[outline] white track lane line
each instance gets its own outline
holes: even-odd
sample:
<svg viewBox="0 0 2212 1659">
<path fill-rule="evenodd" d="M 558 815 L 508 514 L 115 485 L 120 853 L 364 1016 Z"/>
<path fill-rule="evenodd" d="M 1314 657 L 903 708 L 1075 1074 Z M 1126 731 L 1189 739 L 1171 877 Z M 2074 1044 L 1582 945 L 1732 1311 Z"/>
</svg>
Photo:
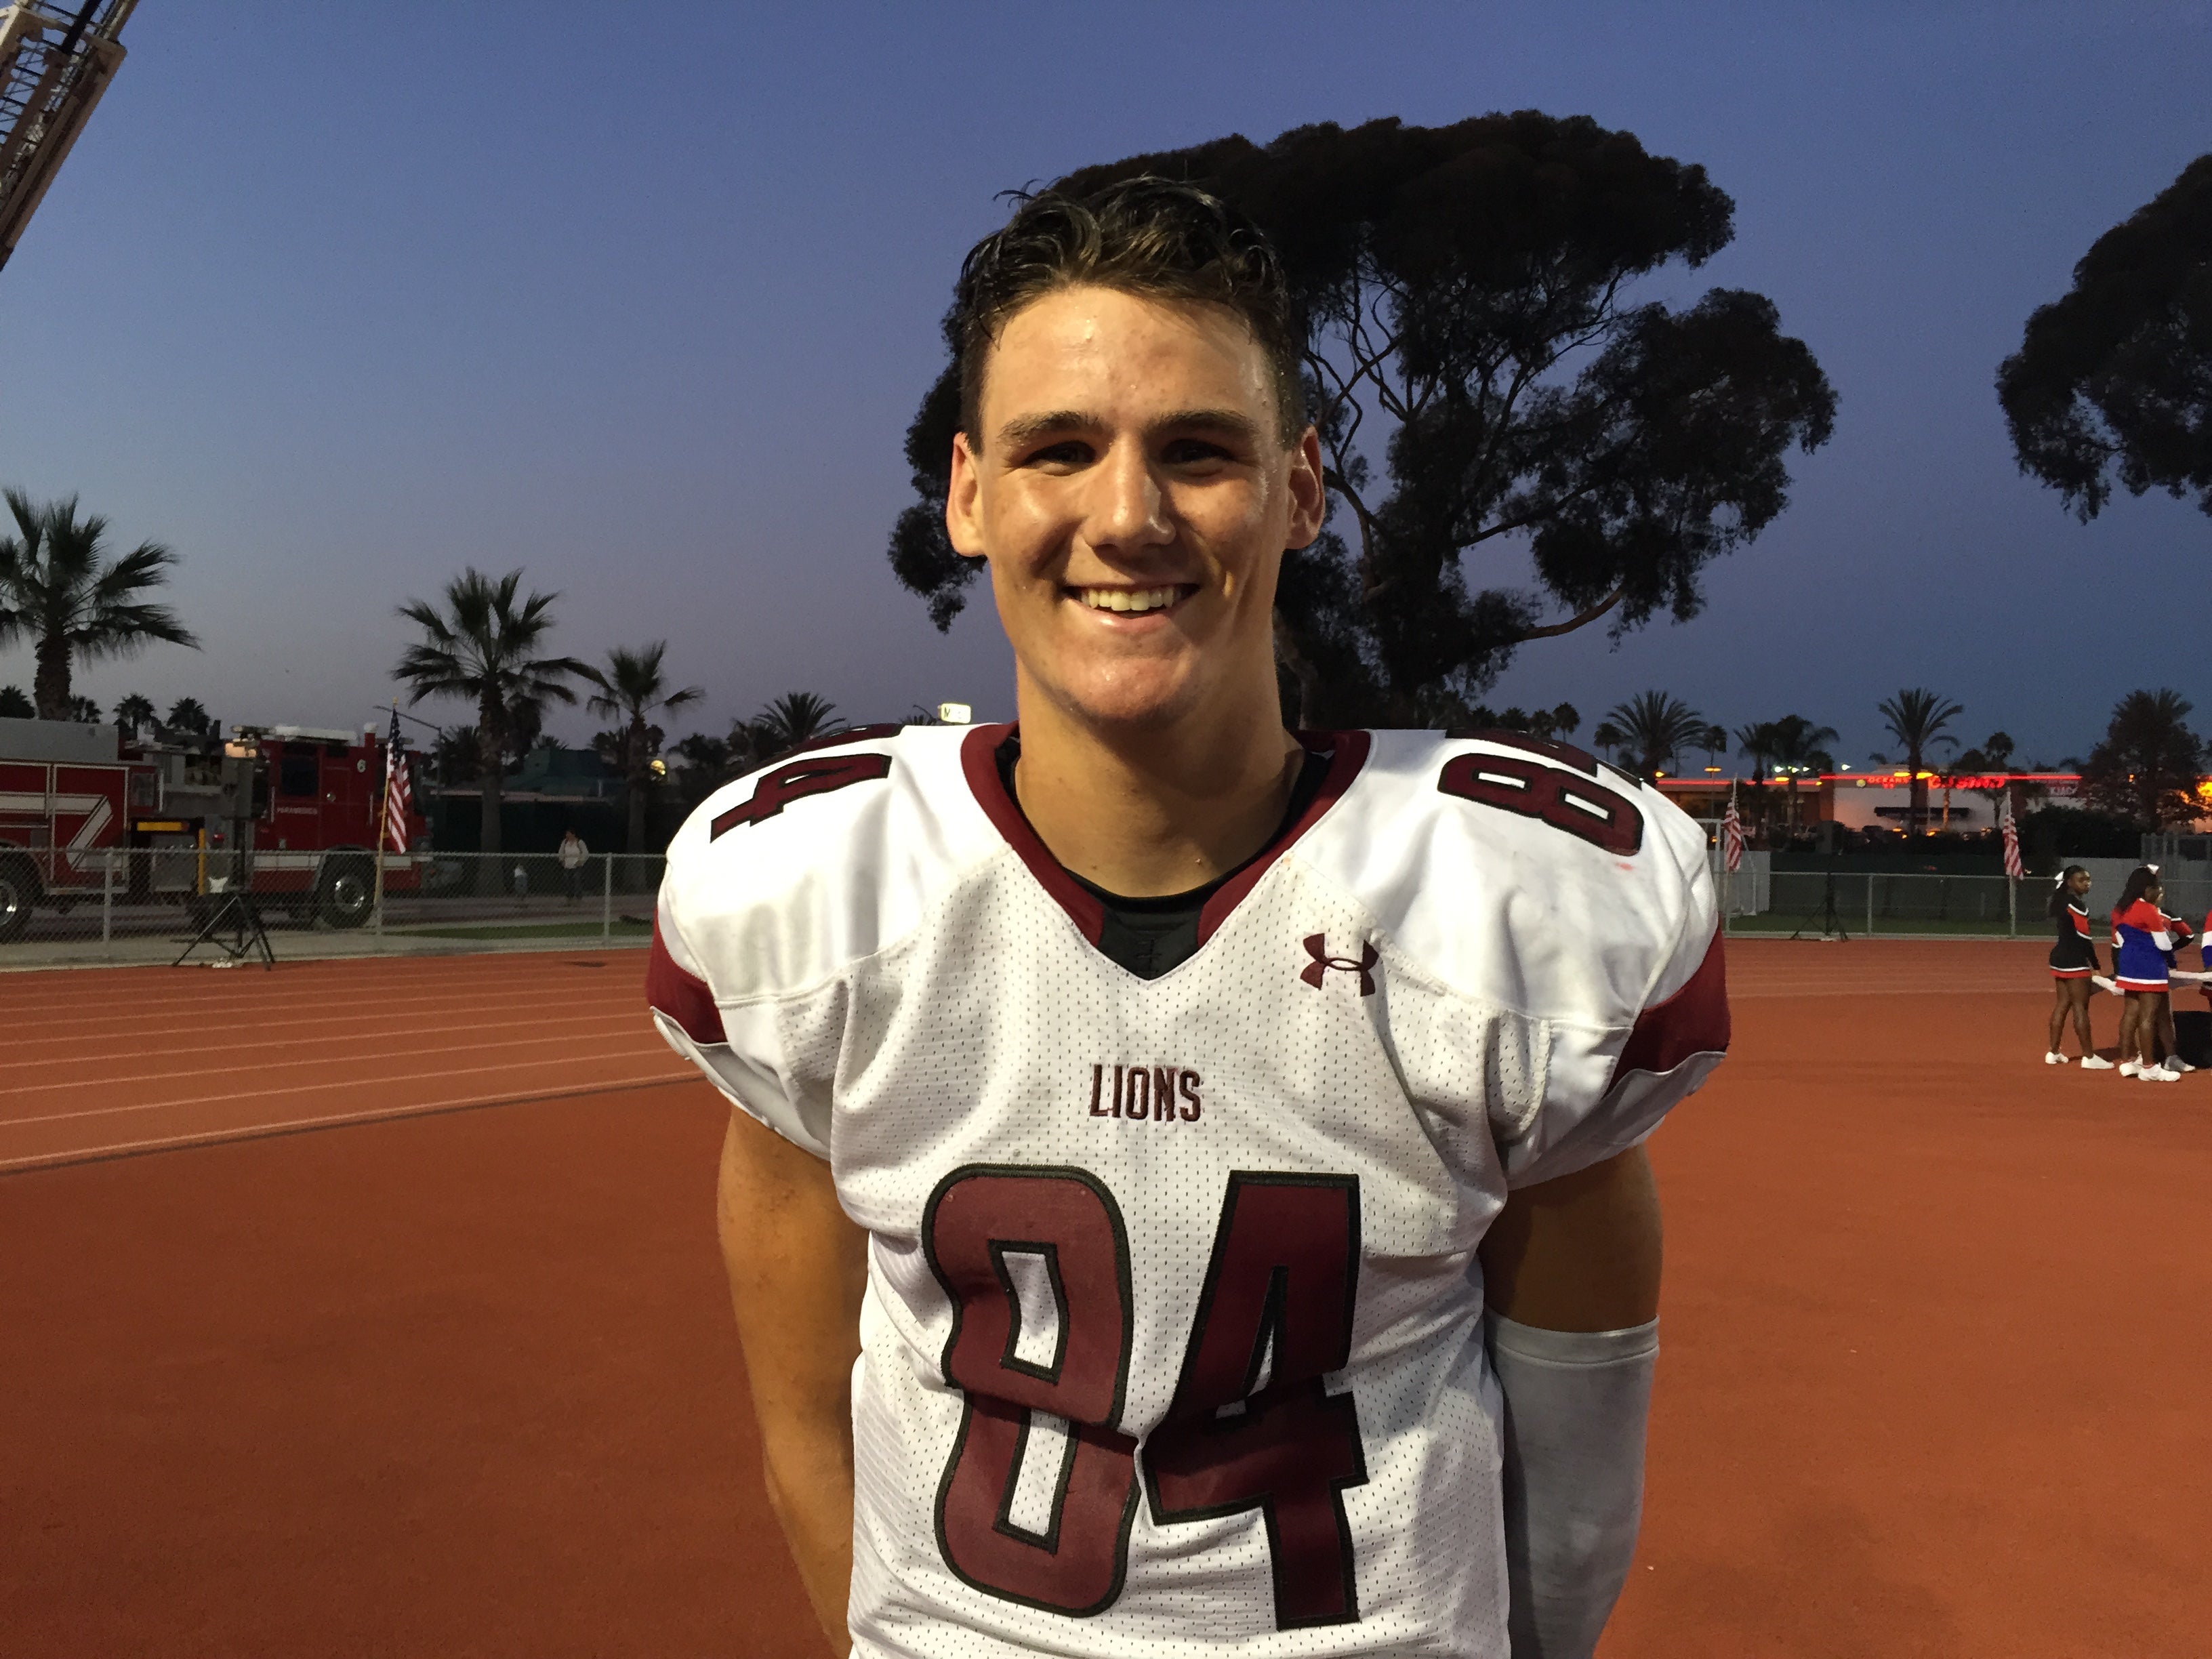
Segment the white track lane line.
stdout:
<svg viewBox="0 0 2212 1659">
<path fill-rule="evenodd" d="M 140 1084 L 156 1084 L 190 1078 L 235 1075 L 241 1068 L 234 1065 L 106 1078 L 99 1078 L 0 1086 L 0 1097 L 49 1093 L 69 1089 L 104 1088 Z M 410 1060 L 441 1054 L 473 1054 L 513 1047 L 601 1041 L 599 1036 L 574 1030 L 574 1021 L 555 1033 L 544 1033 L 493 1042 L 478 1041 L 433 1047 L 412 1047 L 396 1057 Z M 323 1048 L 313 1055 L 293 1060 L 262 1063 L 261 1070 L 309 1066 L 326 1068 L 377 1058 L 377 1052 L 350 1055 Z"/>
<path fill-rule="evenodd" d="M 327 1079 L 297 1085 L 88 1109 L 70 1112 L 0 1120 L 0 1135 L 12 1128 L 91 1118 L 324 1091 L 356 1084 L 380 1087 L 410 1082 L 530 1069 L 526 1063 L 447 1069 L 426 1073 L 334 1081 Z M 611 1060 L 647 1058 L 656 1052 L 651 1048 L 616 1051 L 596 1058 Z M 675 1081 L 696 1072 L 656 1073 L 649 1081 Z M 584 1062 L 568 1060 L 553 1063 L 574 1066 Z"/>
<path fill-rule="evenodd" d="M 372 1123 L 477 1107 L 580 1098 L 634 1089 L 665 1086 L 699 1077 L 696 1072 L 678 1077 L 653 1076 L 621 1079 L 568 1090 L 471 1097 L 361 1113 L 346 1113 L 286 1121 L 240 1128 L 105 1144 L 82 1149 L 14 1158 L 0 1158 L 0 1172 L 26 1171 L 43 1167 L 102 1160 L 124 1153 L 247 1140 L 303 1128 Z"/>
<path fill-rule="evenodd" d="M 262 1030 L 278 1019 L 295 1025 L 303 1020 L 365 1020 L 377 1022 L 385 1030 L 392 1029 L 396 1015 L 423 1015 L 438 1009 L 453 1009 L 467 1013 L 481 1011 L 476 1000 L 438 998 L 398 1001 L 386 1006 L 361 1008 L 356 1001 L 339 1006 L 344 1012 L 325 1012 L 317 1005 L 277 1003 L 243 1017 L 219 1021 L 206 1019 L 175 1025 L 145 1027 L 118 1024 L 122 1016 L 107 1016 L 96 1023 L 102 1030 L 78 1033 L 59 1029 L 68 1022 L 43 1022 L 42 1031 L 77 1040 L 106 1035 L 131 1037 L 217 1033 L 226 1030 Z M 605 1006 L 611 1000 L 603 996 L 556 1000 L 539 1000 L 516 1012 L 550 1013 L 568 1009 Z M 516 999 L 506 995 L 482 1000 L 482 1007 L 513 1008 Z M 645 1006 L 641 988 L 635 1006 Z"/>
<path fill-rule="evenodd" d="M 300 1039 L 289 1037 L 254 1042 L 227 1042 L 166 1048 L 160 1052 L 163 1059 L 208 1054 L 239 1054 L 271 1048 L 297 1048 Z M 336 1059 L 345 1057 L 338 1051 L 343 1043 L 356 1042 L 372 1044 L 376 1050 L 389 1049 L 391 1035 L 387 1025 L 380 1021 L 372 1030 L 340 1036 L 330 1036 L 326 1028 L 319 1028 L 318 1055 Z M 437 1036 L 455 1036 L 465 1032 L 540 1029 L 546 1022 L 534 1012 L 501 1020 L 463 1024 L 441 1024 L 434 1029 Z M 650 1012 L 641 1006 L 636 1010 L 586 1017 L 568 1016 L 559 1023 L 563 1031 L 583 1026 L 628 1024 L 650 1021 Z M 81 1046 L 67 1053 L 9 1061 L 9 1075 L 26 1066 L 82 1066 L 88 1058 Z"/>
<path fill-rule="evenodd" d="M 450 978 L 497 972 L 551 971 L 589 963 L 600 966 L 643 959 L 644 944 L 612 943 L 603 949 L 595 942 L 566 950 L 295 958 L 280 956 L 277 974 L 284 978 L 319 979 L 343 977 L 376 979 L 421 977 Z M 137 964 L 19 969 L 1 981 L 41 988 L 93 985 L 178 983 L 167 962 L 156 961 Z M 192 981 L 213 990 L 228 988 L 219 981 L 195 975 Z M 269 971 L 257 967 L 253 978 L 264 977 Z"/>
<path fill-rule="evenodd" d="M 94 1000 L 79 998 L 47 1003 L 5 999 L 10 1007 L 33 1016 L 52 1009 L 52 1018 L 91 1020 L 139 1013 L 158 1017 L 191 1012 L 233 1012 L 276 1003 L 289 1005 L 343 1006 L 368 1000 L 381 1003 L 393 999 L 413 1004 L 465 994 L 494 995 L 564 988 L 604 994 L 610 981 L 559 975 L 528 979 L 476 977 L 435 981 L 410 981 L 382 985 L 319 985 L 311 988 L 272 984 L 225 996 L 213 994 L 155 998 L 120 997 Z M 619 984 L 642 984 L 642 973 L 634 980 L 624 975 Z"/>
<path fill-rule="evenodd" d="M 643 968 L 645 951 L 627 947 L 617 950 L 530 955 L 480 954 L 464 957 L 370 958 L 302 962 L 281 959 L 275 971 L 260 967 L 183 975 L 158 963 L 110 975 L 65 969 L 45 977 L 35 969 L 0 979 L 17 995 L 48 994 L 58 1000 L 71 1000 L 89 994 L 137 993 L 166 995 L 240 994 L 255 985 L 281 981 L 294 984 L 444 982 L 493 977 L 547 976 Z"/>
</svg>

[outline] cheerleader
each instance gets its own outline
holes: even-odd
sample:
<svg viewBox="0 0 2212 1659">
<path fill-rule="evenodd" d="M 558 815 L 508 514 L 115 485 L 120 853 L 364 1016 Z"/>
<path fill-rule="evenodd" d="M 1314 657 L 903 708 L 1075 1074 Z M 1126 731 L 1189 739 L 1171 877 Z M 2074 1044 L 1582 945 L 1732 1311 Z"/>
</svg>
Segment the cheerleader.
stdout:
<svg viewBox="0 0 2212 1659">
<path fill-rule="evenodd" d="M 2179 1071 L 2158 1064 L 2157 1049 L 2168 998 L 2170 969 L 2165 952 L 2172 948 L 2172 939 L 2159 903 L 2162 895 L 2156 866 L 2142 866 L 2130 873 L 2112 916 L 2115 948 L 2114 981 L 2127 998 L 2120 1015 L 2119 1073 L 2147 1081 L 2179 1081 Z"/>
<path fill-rule="evenodd" d="M 2047 904 L 2047 913 L 2055 924 L 2057 938 L 2049 958 L 2056 999 L 2050 1018 L 2045 1064 L 2062 1065 L 2069 1060 L 2060 1049 L 2069 1018 L 2075 1031 L 2083 1069 L 2111 1069 L 2114 1063 L 2097 1054 L 2093 1037 L 2088 1001 L 2093 984 L 2118 992 L 2112 981 L 2098 974 L 2099 962 L 2086 901 L 2092 882 L 2084 867 L 2070 864 L 2057 877 Z"/>
</svg>

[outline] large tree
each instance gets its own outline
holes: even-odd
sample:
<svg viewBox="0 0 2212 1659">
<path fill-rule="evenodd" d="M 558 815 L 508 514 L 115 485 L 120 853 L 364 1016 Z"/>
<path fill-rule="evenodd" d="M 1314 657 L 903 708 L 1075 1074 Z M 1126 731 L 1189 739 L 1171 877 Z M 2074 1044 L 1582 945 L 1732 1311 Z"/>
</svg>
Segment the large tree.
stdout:
<svg viewBox="0 0 2212 1659">
<path fill-rule="evenodd" d="M 2022 471 L 2054 488 L 2084 521 L 2107 502 L 2115 481 L 2137 496 L 2155 488 L 2179 499 L 2195 492 L 2201 509 L 2212 515 L 2212 154 L 2193 161 L 2164 191 L 2094 242 L 2075 268 L 2069 293 L 2031 314 L 2021 349 L 2001 365 L 1996 385 Z"/>
<path fill-rule="evenodd" d="M 1957 747 L 1957 739 L 1948 732 L 1951 721 L 1963 712 L 1963 706 L 1923 688 L 1906 688 L 1877 705 L 1886 728 L 1901 750 L 1898 757 L 1908 769 L 1908 834 L 1924 829 L 1927 812 L 1927 762 L 1931 750 Z M 1875 755 L 1874 759 L 1890 764 L 1887 756 Z"/>
<path fill-rule="evenodd" d="M 171 609 L 145 597 L 166 583 L 179 559 L 172 550 L 156 543 L 144 542 L 128 553 L 109 558 L 105 544 L 108 520 L 99 515 L 79 516 L 77 497 L 40 505 L 14 488 L 1 494 L 15 532 L 0 536 L 0 648 L 24 637 L 33 647 L 35 665 L 33 694 L 38 718 L 56 720 L 72 719 L 72 669 L 76 661 L 131 655 L 156 641 L 197 647 L 199 643 Z"/>
<path fill-rule="evenodd" d="M 592 714 L 618 719 L 619 764 L 623 771 L 628 806 L 627 852 L 635 857 L 644 851 L 647 801 L 653 780 L 652 763 L 657 755 L 662 734 L 648 718 L 655 711 L 674 712 L 705 697 L 702 687 L 671 688 L 663 665 L 667 643 L 656 640 L 635 651 L 619 647 L 609 649 L 606 669 L 586 668 L 584 675 L 596 689 L 586 705 Z"/>
<path fill-rule="evenodd" d="M 398 614 L 422 629 L 422 639 L 408 647 L 392 672 L 407 689 L 410 704 L 428 696 L 450 696 L 476 703 L 482 810 L 481 848 L 490 854 L 501 850 L 501 809 L 507 750 L 516 708 L 575 702 L 577 695 L 566 682 L 593 672 L 577 659 L 542 653 L 555 624 L 551 611 L 558 593 L 521 593 L 520 568 L 494 579 L 471 567 L 446 585 L 441 605 L 413 599 L 399 607 Z M 498 890 L 498 874 L 486 861 L 488 890 Z"/>
<path fill-rule="evenodd" d="M 2082 795 L 2091 808 L 2131 819 L 2146 828 L 2160 829 L 2192 821 L 2205 810 L 2196 792 L 2204 757 L 2204 743 L 2185 724 L 2192 705 L 2171 690 L 2130 692 L 2115 708 L 2105 735 L 2082 768 Z"/>
<path fill-rule="evenodd" d="M 1826 441 L 1836 398 L 1808 349 L 1780 331 L 1775 307 L 1759 295 L 1717 288 L 1682 310 L 1632 295 L 1636 281 L 1671 264 L 1698 267 L 1731 240 L 1733 204 L 1698 166 L 1648 154 L 1632 134 L 1524 111 L 1427 129 L 1382 119 L 1347 131 L 1330 123 L 1294 130 L 1261 147 L 1241 137 L 1084 169 L 1059 182 L 1076 193 L 1144 173 L 1201 183 L 1250 213 L 1278 246 L 1309 325 L 1306 360 L 1310 411 L 1322 436 L 1334 530 L 1285 560 L 1275 618 L 1278 654 L 1299 724 L 1424 723 L 1440 691 L 1471 702 L 1523 642 L 1606 620 L 1617 635 L 1664 611 L 1686 620 L 1701 608 L 1705 565 L 1758 533 L 1786 506 L 1788 451 Z M 899 518 L 890 547 L 894 571 L 948 627 L 975 568 L 951 550 L 942 524 L 958 391 L 950 366 L 924 399 L 906 443 L 919 500 Z M 1469 555 L 1533 560 L 1540 592 L 1488 585 Z"/>
</svg>

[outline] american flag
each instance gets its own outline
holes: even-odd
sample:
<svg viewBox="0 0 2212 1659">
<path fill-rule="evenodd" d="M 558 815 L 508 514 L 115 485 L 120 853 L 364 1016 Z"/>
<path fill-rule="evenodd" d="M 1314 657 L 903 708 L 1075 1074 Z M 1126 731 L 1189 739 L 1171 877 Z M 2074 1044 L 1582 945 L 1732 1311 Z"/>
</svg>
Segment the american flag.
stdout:
<svg viewBox="0 0 2212 1659">
<path fill-rule="evenodd" d="M 1742 823 L 1732 791 L 1728 808 L 1722 824 L 1723 849 L 1725 869 L 1732 872 L 1740 870 L 1744 849 L 1744 835 Z"/>
<path fill-rule="evenodd" d="M 2019 842 L 2017 830 L 2008 792 L 1998 799 L 1997 813 L 2002 843 L 2003 868 L 2007 877 L 2014 879 L 2021 878 L 2025 873 Z"/>
<path fill-rule="evenodd" d="M 398 853 L 407 852 L 409 844 L 409 821 L 411 807 L 410 770 L 402 744 L 398 716 L 395 708 L 387 744 L 387 762 L 382 846 Z"/>
</svg>

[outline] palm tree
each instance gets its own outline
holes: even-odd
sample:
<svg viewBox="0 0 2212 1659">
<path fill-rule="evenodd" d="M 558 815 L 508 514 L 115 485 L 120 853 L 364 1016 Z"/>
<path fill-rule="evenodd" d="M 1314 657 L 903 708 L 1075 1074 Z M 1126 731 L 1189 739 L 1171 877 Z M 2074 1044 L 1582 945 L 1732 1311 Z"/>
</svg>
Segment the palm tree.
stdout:
<svg viewBox="0 0 2212 1659">
<path fill-rule="evenodd" d="M 1626 735 L 1616 726 L 1607 720 L 1601 722 L 1592 730 L 1591 739 L 1593 744 L 1604 751 L 1608 762 L 1613 758 L 1614 751 L 1627 742 Z"/>
<path fill-rule="evenodd" d="M 705 733 L 691 733 L 671 745 L 669 752 L 677 757 L 674 769 L 680 793 L 687 802 L 695 805 L 743 769 L 728 738 Z"/>
<path fill-rule="evenodd" d="M 704 697 L 704 689 L 696 686 L 670 690 L 662 666 L 667 641 L 656 641 L 635 651 L 617 647 L 607 652 L 607 670 L 586 668 L 583 676 L 599 689 L 587 700 L 587 711 L 598 716 L 620 718 L 621 764 L 625 776 L 628 806 L 628 853 L 635 856 L 644 850 L 647 796 L 653 777 L 651 765 L 657 746 L 657 728 L 650 726 L 647 715 L 654 709 L 672 712 Z"/>
<path fill-rule="evenodd" d="M 1767 763 L 1772 758 L 1777 740 L 1772 721 L 1748 724 L 1736 729 L 1733 735 L 1741 753 L 1752 761 L 1753 783 L 1763 783 Z"/>
<path fill-rule="evenodd" d="M 501 785 L 507 743 L 519 709 L 542 708 L 550 702 L 574 703 L 577 696 L 565 681 L 594 672 L 573 658 L 538 654 L 555 624 L 550 611 L 559 594 L 533 592 L 520 598 L 520 568 L 494 580 L 470 566 L 445 586 L 442 608 L 422 600 L 408 600 L 397 613 L 422 629 L 423 639 L 407 648 L 392 674 L 408 688 L 410 704 L 434 695 L 469 699 L 476 702 L 482 809 L 481 848 L 490 854 L 501 851 Z M 483 875 L 495 891 L 499 872 L 485 860 Z"/>
<path fill-rule="evenodd" d="M 134 734 L 156 723 L 156 710 L 150 699 L 137 694 L 131 694 L 118 701 L 114 712 L 116 722 L 130 733 Z"/>
<path fill-rule="evenodd" d="M 2010 796 L 2016 811 L 2022 805 L 2046 793 L 2044 786 L 2008 778 L 2014 762 L 2015 742 L 2005 732 L 1997 731 L 1984 740 L 1982 744 L 1960 755 L 1952 764 L 1959 773 L 1990 775 L 2000 780 L 1992 787 L 1978 788 L 1975 791 L 1992 802 L 1993 812 L 2000 802 Z"/>
<path fill-rule="evenodd" d="M 1946 731 L 1954 717 L 1963 714 L 1963 706 L 1923 688 L 1906 688 L 1877 706 L 1887 729 L 1904 751 L 1901 757 L 1909 772 L 1909 824 L 1911 830 L 1923 828 L 1926 817 L 1927 783 L 1924 775 L 1928 753 L 1932 748 L 1957 748 L 1957 740 Z M 1888 765 L 1887 757 L 1877 755 L 1873 757 Z"/>
<path fill-rule="evenodd" d="M 12 684 L 0 685 L 0 718 L 34 718 L 35 706 L 18 685 Z"/>
<path fill-rule="evenodd" d="M 1727 728 L 1718 724 L 1710 724 L 1699 739 L 1698 746 L 1705 753 L 1709 769 L 1717 769 L 1717 755 L 1728 746 L 1729 737 Z"/>
<path fill-rule="evenodd" d="M 765 765 L 804 744 L 840 728 L 845 724 L 836 720 L 835 705 L 809 691 L 793 691 L 775 699 L 744 726 L 751 740 L 754 766 Z"/>
<path fill-rule="evenodd" d="M 1740 752 L 1752 761 L 1752 799 L 1753 813 L 1763 826 L 1768 820 L 1768 801 L 1765 793 L 1768 764 L 1772 758 L 1778 739 L 1772 721 L 1746 724 L 1732 733 Z"/>
<path fill-rule="evenodd" d="M 167 548 L 149 541 L 112 560 L 106 556 L 106 519 L 98 515 L 78 516 L 76 497 L 35 507 L 23 491 L 6 489 L 4 502 L 19 533 L 0 537 L 0 648 L 23 636 L 33 641 L 35 665 L 33 693 L 39 719 L 70 719 L 74 663 L 133 654 L 156 640 L 198 648 L 198 643 L 171 609 L 143 597 L 166 583 L 178 556 Z"/>
<path fill-rule="evenodd" d="M 1765 733 L 1769 756 L 1785 776 L 1788 825 L 1794 830 L 1798 823 L 1797 790 L 1800 775 L 1808 769 L 1832 769 L 1833 757 L 1823 745 L 1838 738 L 1835 729 L 1814 724 L 1803 715 L 1788 714 L 1758 729 Z"/>
<path fill-rule="evenodd" d="M 191 737 L 210 738 L 215 735 L 216 721 L 196 698 L 183 696 L 173 702 L 167 714 L 158 724 L 164 732 Z"/>
<path fill-rule="evenodd" d="M 1605 720 L 1621 732 L 1620 744 L 1632 763 L 1630 769 L 1650 781 L 1679 755 L 1698 748 L 1709 724 L 1687 704 L 1663 691 L 1648 690 L 1608 711 Z"/>
<path fill-rule="evenodd" d="M 1572 704 L 1564 702 L 1549 710 L 1540 709 L 1528 717 L 1528 729 L 1531 735 L 1541 739 L 1564 741 L 1577 730 L 1581 723 L 1581 715 Z"/>
</svg>

